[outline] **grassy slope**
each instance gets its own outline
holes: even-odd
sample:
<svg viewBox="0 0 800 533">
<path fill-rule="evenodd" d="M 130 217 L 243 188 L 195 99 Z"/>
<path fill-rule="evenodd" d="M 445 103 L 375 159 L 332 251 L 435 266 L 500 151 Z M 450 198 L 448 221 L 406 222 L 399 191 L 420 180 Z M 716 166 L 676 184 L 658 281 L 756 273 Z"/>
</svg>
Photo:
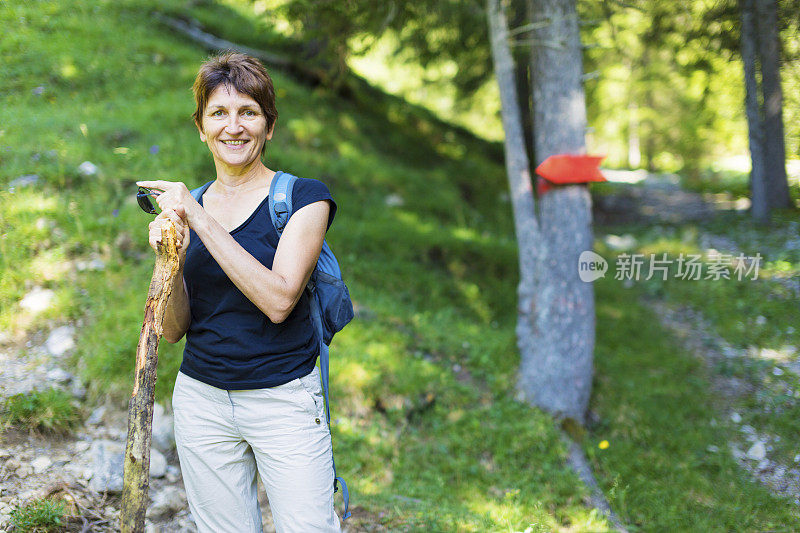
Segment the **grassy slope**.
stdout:
<svg viewBox="0 0 800 533">
<path fill-rule="evenodd" d="M 578 529 L 605 529 L 582 504 L 583 490 L 564 463 L 564 451 L 548 417 L 513 402 L 507 385 L 516 365 L 513 335 L 513 283 L 515 258 L 508 208 L 492 209 L 503 188 L 503 167 L 485 156 L 498 150 L 449 131 L 393 99 L 373 102 L 378 113 L 300 85 L 275 72 L 281 117 L 268 157 L 271 166 L 326 180 L 341 206 L 331 237 L 363 317 L 337 337 L 332 364 L 337 461 L 350 484 L 355 503 L 392 529 L 488 531 L 574 523 Z M 4 65 L 1 153 L 4 181 L 32 172 L 41 176 L 39 185 L 2 193 L 4 234 L 1 326 L 8 330 L 43 327 L 48 319 L 84 318 L 76 364 L 96 396 L 108 394 L 122 402 L 129 391 L 132 362 L 152 260 L 145 238 L 147 218 L 132 201 L 133 181 L 144 176 L 175 177 L 195 186 L 212 176 L 213 165 L 190 122 L 192 76 L 205 53 L 158 26 L 136 3 L 86 1 L 15 3 L 0 6 L 3 24 L 18 30 L 3 37 Z M 32 283 L 55 289 L 57 302 L 45 315 L 27 316 L 16 304 Z M 160 355 L 158 397 L 168 398 L 180 358 L 180 346 L 164 346 Z M 60 264 L 93 254 L 106 261 L 105 271 L 78 273 Z M 469 385 L 460 384 L 451 368 L 457 362 L 481 377 Z M 100 167 L 98 176 L 83 178 L 75 169 L 86 159 Z M 405 198 L 404 208 L 387 208 L 383 200 L 392 193 Z M 474 176 L 480 176 L 488 191 L 486 197 L 478 197 Z"/>
<path fill-rule="evenodd" d="M 505 180 L 497 149 L 432 121 L 430 115 L 392 99 L 362 93 L 358 105 L 300 85 L 275 72 L 281 118 L 267 158 L 271 166 L 326 180 L 341 206 L 329 240 L 338 254 L 362 316 L 335 341 L 332 364 L 337 461 L 360 510 L 393 530 L 458 531 L 508 531 L 534 529 L 606 530 L 603 520 L 581 505 L 586 492 L 564 465 L 564 450 L 548 416 L 517 403 L 510 397 L 517 359 L 514 343 L 516 256 L 508 205 L 500 200 Z M 146 243 L 146 217 L 132 201 L 132 182 L 143 177 L 174 177 L 194 186 L 212 177 L 213 167 L 190 122 L 192 77 L 205 53 L 155 24 L 143 3 L 79 0 L 67 6 L 55 1 L 3 3 L 0 21 L 16 30 L 0 37 L 4 59 L 0 88 L 5 104 L 0 110 L 0 159 L 3 182 L 30 172 L 41 176 L 38 186 L 1 192 L 0 329 L 34 330 L 50 319 L 84 319 L 76 365 L 90 382 L 94 397 L 105 395 L 125 401 L 152 258 Z M 652 529 L 694 523 L 701 512 L 709 529 L 724 529 L 729 523 L 764 528 L 772 519 L 764 506 L 770 499 L 739 479 L 729 462 L 718 471 L 727 492 L 706 491 L 701 511 L 685 503 L 686 493 L 704 489 L 711 479 L 670 467 L 687 446 L 680 440 L 643 455 L 630 432 L 629 413 L 639 412 L 638 432 L 657 439 L 657 428 L 694 413 L 679 402 L 671 412 L 661 401 L 638 403 L 638 388 L 623 384 L 640 376 L 629 372 L 632 346 L 647 328 L 631 328 L 626 335 L 606 335 L 645 312 L 623 300 L 618 291 L 599 291 L 598 377 L 594 403 L 610 429 L 591 436 L 612 440 L 611 449 L 595 453 L 594 440 L 586 440 L 606 489 L 616 476 L 620 481 L 611 496 L 624 518 Z M 193 14 L 206 21 L 216 20 L 227 38 L 268 47 L 275 37 L 255 30 L 233 12 L 199 2 Z M 33 283 L 56 290 L 55 307 L 42 315 L 25 314 L 16 304 Z M 180 346 L 162 346 L 157 396 L 168 399 L 180 359 Z M 63 262 L 94 255 L 106 261 L 104 271 L 76 273 Z M 98 176 L 83 178 L 75 169 L 85 159 L 100 167 Z M 388 208 L 384 199 L 393 193 L 405 199 L 404 207 Z M 682 355 L 664 349 L 679 368 L 692 368 Z M 673 396 L 703 391 L 695 379 L 692 391 L 667 390 Z M 702 433 L 691 445 L 702 446 L 710 437 Z"/>
</svg>

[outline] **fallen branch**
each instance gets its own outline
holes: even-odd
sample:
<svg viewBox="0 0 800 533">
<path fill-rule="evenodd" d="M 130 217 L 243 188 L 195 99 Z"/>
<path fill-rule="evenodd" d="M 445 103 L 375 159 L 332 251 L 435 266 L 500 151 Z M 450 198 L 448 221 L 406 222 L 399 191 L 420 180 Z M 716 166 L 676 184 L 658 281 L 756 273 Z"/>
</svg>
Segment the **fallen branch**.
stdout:
<svg viewBox="0 0 800 533">
<path fill-rule="evenodd" d="M 144 531 L 145 514 L 148 501 L 150 450 L 151 446 L 154 393 L 158 355 L 157 350 L 162 331 L 163 316 L 179 267 L 176 230 L 173 224 L 169 223 L 162 228 L 162 238 L 158 246 L 155 266 L 150 285 L 144 313 L 144 319 L 136 356 L 135 384 L 129 405 L 128 432 L 124 464 L 124 479 L 120 521 L 121 533 L 140 533 Z"/>
<path fill-rule="evenodd" d="M 315 84 L 323 83 L 325 77 L 323 69 L 315 69 L 299 62 L 280 55 L 249 47 L 226 40 L 204 31 L 197 26 L 176 18 L 170 17 L 157 12 L 152 15 L 162 23 L 204 47 L 207 51 L 216 52 L 230 50 L 250 55 L 257 58 L 265 64 L 269 66 L 277 67 L 290 72 L 300 78 Z"/>
</svg>

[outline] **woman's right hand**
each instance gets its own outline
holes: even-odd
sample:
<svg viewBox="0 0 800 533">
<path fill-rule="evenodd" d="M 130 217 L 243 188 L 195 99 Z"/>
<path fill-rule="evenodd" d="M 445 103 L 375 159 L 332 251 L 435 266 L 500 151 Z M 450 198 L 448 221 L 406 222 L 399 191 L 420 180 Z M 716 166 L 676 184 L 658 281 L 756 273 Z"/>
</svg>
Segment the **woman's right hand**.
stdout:
<svg viewBox="0 0 800 533">
<path fill-rule="evenodd" d="M 162 228 L 169 220 L 175 225 L 180 265 L 182 266 L 184 261 L 190 238 L 189 227 L 188 223 L 183 219 L 172 209 L 167 209 L 158 214 L 154 220 L 149 223 L 149 244 L 157 254 L 158 252 L 158 245 L 161 241 L 162 235 Z"/>
</svg>

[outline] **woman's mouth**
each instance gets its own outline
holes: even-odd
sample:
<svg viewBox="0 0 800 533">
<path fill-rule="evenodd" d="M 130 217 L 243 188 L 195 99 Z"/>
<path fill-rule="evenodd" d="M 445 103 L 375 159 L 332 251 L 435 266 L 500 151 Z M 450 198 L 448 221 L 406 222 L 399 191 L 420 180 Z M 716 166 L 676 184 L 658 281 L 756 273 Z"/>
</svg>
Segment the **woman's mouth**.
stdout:
<svg viewBox="0 0 800 533">
<path fill-rule="evenodd" d="M 219 142 L 221 142 L 225 145 L 229 147 L 234 149 L 239 148 L 248 142 L 250 141 L 248 140 L 223 140 Z"/>
</svg>

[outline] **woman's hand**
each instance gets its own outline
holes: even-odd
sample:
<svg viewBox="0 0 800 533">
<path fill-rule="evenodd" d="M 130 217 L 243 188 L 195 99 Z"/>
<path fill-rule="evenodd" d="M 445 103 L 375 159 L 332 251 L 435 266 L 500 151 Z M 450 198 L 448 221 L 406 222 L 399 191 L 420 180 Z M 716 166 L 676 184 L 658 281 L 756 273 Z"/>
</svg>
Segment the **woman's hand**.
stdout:
<svg viewBox="0 0 800 533">
<path fill-rule="evenodd" d="M 166 211 L 172 210 L 192 228 L 196 217 L 202 210 L 202 208 L 192 195 L 184 183 L 180 182 L 173 182 L 161 180 L 155 180 L 151 181 L 139 181 L 136 185 L 162 192 L 155 199 L 161 210 Z"/>
<path fill-rule="evenodd" d="M 190 238 L 189 226 L 186 221 L 177 214 L 175 210 L 169 209 L 161 212 L 149 225 L 149 244 L 158 254 L 158 243 L 160 243 L 162 238 L 162 229 L 167 223 L 171 222 L 175 227 L 177 240 L 179 263 L 182 269 Z"/>
<path fill-rule="evenodd" d="M 189 224 L 172 209 L 163 209 L 149 225 L 149 243 L 156 253 L 159 254 L 158 243 L 162 242 L 162 228 L 170 223 L 175 226 L 179 265 L 174 287 L 170 294 L 163 318 L 163 336 L 169 343 L 175 343 L 179 341 L 189 328 L 191 318 L 186 286 L 182 273 L 190 237 Z"/>
</svg>

